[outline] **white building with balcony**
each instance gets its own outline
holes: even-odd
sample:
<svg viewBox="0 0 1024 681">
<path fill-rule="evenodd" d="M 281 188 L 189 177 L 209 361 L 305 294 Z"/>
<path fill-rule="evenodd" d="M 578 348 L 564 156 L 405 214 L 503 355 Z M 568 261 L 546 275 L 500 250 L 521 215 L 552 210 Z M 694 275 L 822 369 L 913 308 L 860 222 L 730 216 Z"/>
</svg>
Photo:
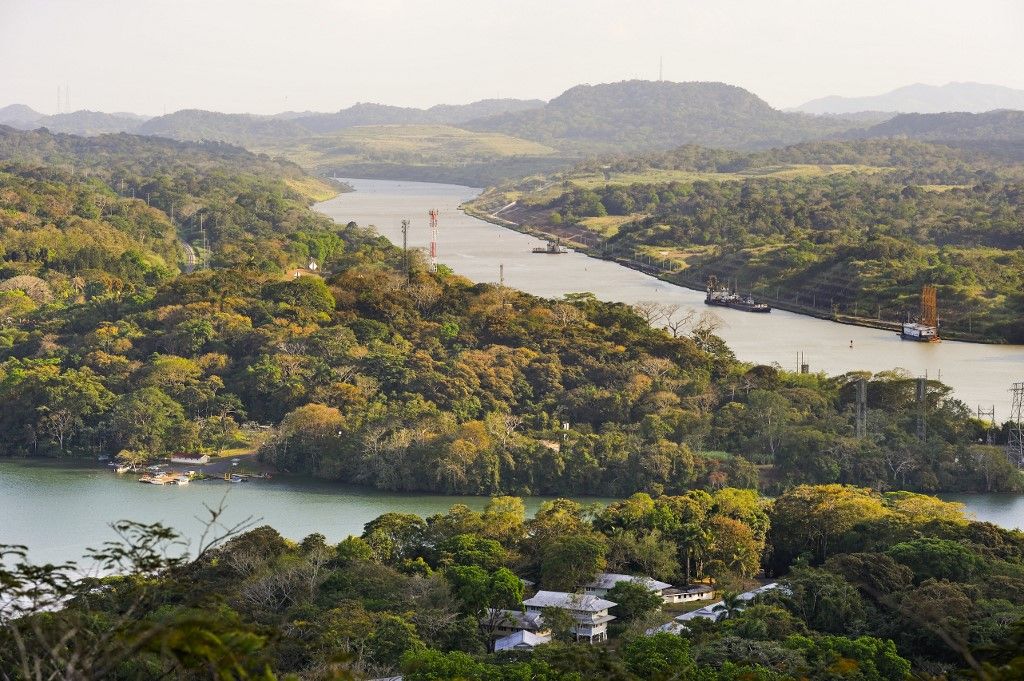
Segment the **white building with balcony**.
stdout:
<svg viewBox="0 0 1024 681">
<path fill-rule="evenodd" d="M 554 607 L 568 611 L 576 622 L 570 632 L 579 640 L 587 640 L 592 643 L 607 640 L 607 624 L 616 618 L 607 611 L 618 604 L 591 594 L 548 591 L 539 591 L 533 597 L 523 602 L 528 614 L 541 614 L 544 608 Z"/>
</svg>

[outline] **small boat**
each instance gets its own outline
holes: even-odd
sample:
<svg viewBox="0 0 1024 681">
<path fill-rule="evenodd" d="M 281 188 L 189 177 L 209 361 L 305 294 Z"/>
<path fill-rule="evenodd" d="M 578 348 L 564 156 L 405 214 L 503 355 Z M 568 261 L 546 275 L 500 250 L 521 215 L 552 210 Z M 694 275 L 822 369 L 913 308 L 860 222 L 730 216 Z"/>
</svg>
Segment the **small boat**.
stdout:
<svg viewBox="0 0 1024 681">
<path fill-rule="evenodd" d="M 115 468 L 115 472 L 118 474 L 125 474 L 133 470 L 132 466 L 124 465 L 120 465 Z"/>
<path fill-rule="evenodd" d="M 533 248 L 532 252 L 536 254 L 563 254 L 568 253 L 567 249 L 561 246 L 560 239 L 553 241 L 547 241 L 545 246 Z"/>
</svg>

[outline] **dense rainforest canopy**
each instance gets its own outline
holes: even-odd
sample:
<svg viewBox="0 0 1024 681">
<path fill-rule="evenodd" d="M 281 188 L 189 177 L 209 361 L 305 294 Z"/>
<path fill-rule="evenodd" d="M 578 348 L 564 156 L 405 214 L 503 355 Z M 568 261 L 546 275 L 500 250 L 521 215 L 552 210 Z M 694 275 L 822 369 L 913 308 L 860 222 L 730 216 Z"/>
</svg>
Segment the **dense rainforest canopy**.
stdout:
<svg viewBox="0 0 1024 681">
<path fill-rule="evenodd" d="M 0 294 L 5 310 L 0 337 L 0 378 L 2 451 L 9 455 L 92 455 L 125 452 L 152 458 L 176 452 L 217 452 L 248 443 L 281 469 L 388 489 L 481 493 L 626 495 L 638 490 L 662 494 L 734 486 L 778 490 L 797 483 L 853 483 L 884 489 L 1011 491 L 1021 489 L 1021 476 L 996 448 L 979 444 L 983 426 L 938 382 L 930 381 L 926 402 L 927 438 L 918 438 L 914 381 L 901 374 L 804 375 L 739 362 L 714 334 L 715 318 L 677 309 L 659 309 L 672 331 L 651 328 L 653 308 L 604 303 L 585 293 L 548 301 L 499 286 L 474 284 L 445 270 L 430 274 L 417 260 L 406 276 L 399 251 L 369 229 L 334 223 L 310 211 L 300 189 L 315 185 L 294 168 L 232 148 L 148 140 L 123 135 L 90 139 L 11 132 L 6 142 L 20 160 L 6 161 L 0 183 L 7 264 Z M 210 267 L 176 275 L 172 229 L 187 230 L 198 214 L 207 216 Z M 853 381 L 868 380 L 868 436 L 853 438 Z M 38 231 L 61 235 L 61 248 L 18 247 Z M 321 264 L 320 275 L 286 276 L 283 269 L 313 258 Z M 151 192 L 150 204 L 118 194 L 123 177 L 138 195 Z M 86 218 L 75 205 L 95 205 L 102 197 L 108 202 Z M 255 439 L 253 423 L 274 426 Z M 155 197 L 178 206 L 172 217 Z"/>
</svg>

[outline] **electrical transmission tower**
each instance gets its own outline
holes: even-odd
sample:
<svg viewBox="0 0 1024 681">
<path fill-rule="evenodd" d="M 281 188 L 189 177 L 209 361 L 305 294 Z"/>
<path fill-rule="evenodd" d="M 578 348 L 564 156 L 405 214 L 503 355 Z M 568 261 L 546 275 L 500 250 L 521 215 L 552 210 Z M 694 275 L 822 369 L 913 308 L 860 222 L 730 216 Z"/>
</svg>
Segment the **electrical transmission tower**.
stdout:
<svg viewBox="0 0 1024 681">
<path fill-rule="evenodd" d="M 1009 430 L 1006 449 L 1008 458 L 1019 468 L 1024 468 L 1024 382 L 1017 382 L 1011 387 L 1012 399 L 1011 412 L 1009 422 Z"/>
<path fill-rule="evenodd" d="M 410 223 L 408 219 L 403 219 L 401 222 L 403 255 L 403 265 L 407 279 L 411 284 L 412 273 L 411 275 L 410 262 L 408 248 L 408 229 Z"/>
<path fill-rule="evenodd" d="M 429 213 L 431 233 L 430 252 L 430 272 L 437 272 L 437 247 L 438 225 L 438 211 L 432 208 Z"/>
<path fill-rule="evenodd" d="M 916 381 L 917 418 L 916 423 L 917 436 L 920 441 L 924 441 L 927 437 L 927 377 L 919 377 Z"/>
<path fill-rule="evenodd" d="M 867 429 L 867 380 L 861 379 L 856 382 L 856 426 L 855 435 L 857 439 L 862 439 L 866 437 Z"/>
<path fill-rule="evenodd" d="M 985 436 L 986 444 L 991 445 L 993 442 L 993 432 L 996 426 L 994 405 L 988 409 L 984 409 L 979 405 L 977 409 L 977 417 L 980 423 L 986 424 L 985 431 Z"/>
</svg>

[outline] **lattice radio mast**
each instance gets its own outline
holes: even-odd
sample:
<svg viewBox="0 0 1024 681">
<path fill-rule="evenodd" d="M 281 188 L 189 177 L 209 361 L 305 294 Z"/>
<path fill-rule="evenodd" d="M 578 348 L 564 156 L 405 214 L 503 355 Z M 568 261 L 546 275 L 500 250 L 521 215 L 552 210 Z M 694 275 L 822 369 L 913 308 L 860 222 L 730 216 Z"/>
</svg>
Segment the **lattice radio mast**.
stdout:
<svg viewBox="0 0 1024 681">
<path fill-rule="evenodd" d="M 1017 382 L 1011 387 L 1012 399 L 1012 404 L 1009 422 L 1009 430 L 1006 449 L 1008 458 L 1019 468 L 1024 468 L 1024 382 Z"/>
<path fill-rule="evenodd" d="M 437 272 L 437 246 L 438 224 L 438 212 L 435 208 L 429 211 L 431 233 L 430 252 L 430 272 Z"/>
</svg>

